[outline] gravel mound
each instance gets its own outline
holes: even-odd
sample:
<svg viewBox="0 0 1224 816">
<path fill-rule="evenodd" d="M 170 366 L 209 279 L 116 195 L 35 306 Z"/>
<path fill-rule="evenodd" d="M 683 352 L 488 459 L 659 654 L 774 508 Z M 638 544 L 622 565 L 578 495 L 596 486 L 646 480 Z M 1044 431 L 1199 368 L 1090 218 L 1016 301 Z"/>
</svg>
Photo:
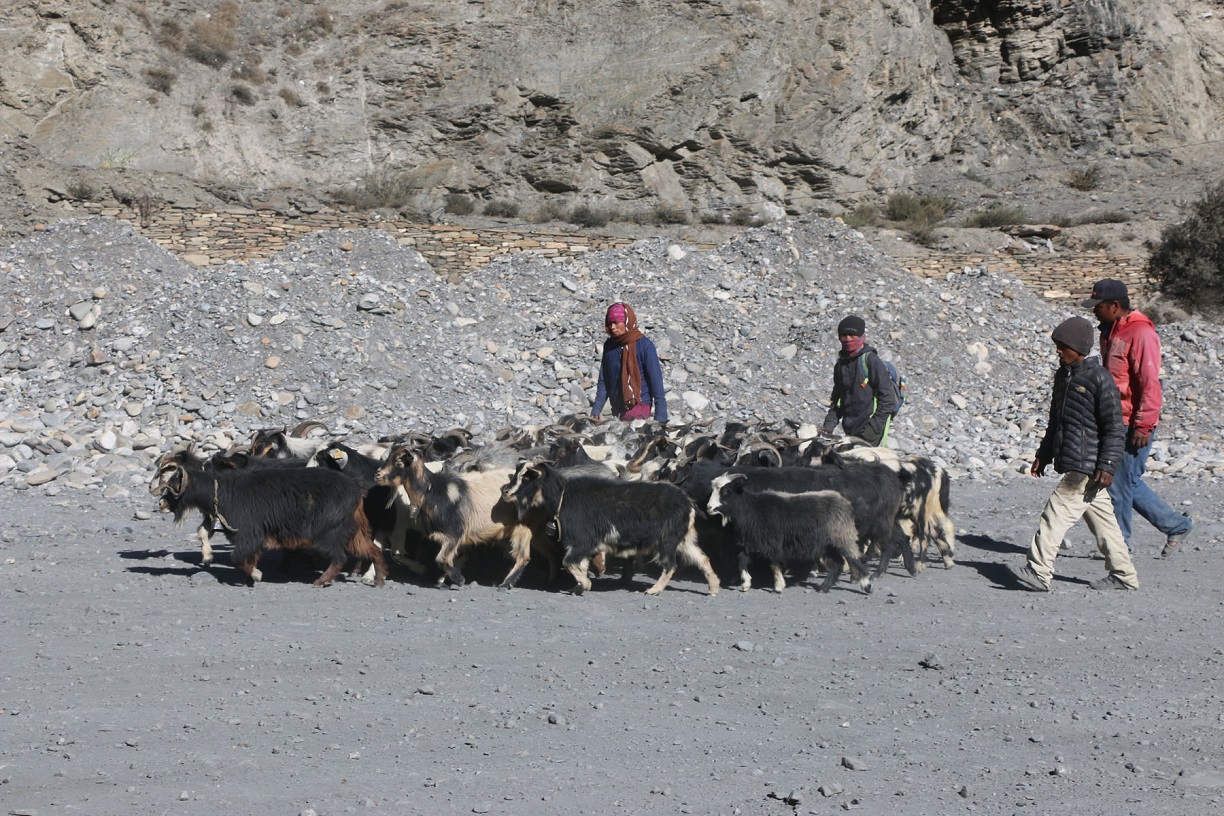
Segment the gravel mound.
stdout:
<svg viewBox="0 0 1224 816">
<path fill-rule="evenodd" d="M 116 221 L 93 219 L 58 224 L 0 253 L 6 291 L 0 314 L 0 482 L 19 488 L 99 487 L 113 496 L 144 488 L 150 459 L 182 439 L 217 447 L 248 439 L 252 430 L 321 418 L 333 434 L 369 440 L 388 433 L 469 425 L 478 435 L 509 425 L 539 424 L 589 408 L 597 375 L 604 305 L 617 298 L 631 302 L 663 359 L 673 423 L 711 418 L 820 421 L 826 411 L 838 320 L 851 311 L 866 317 L 869 337 L 907 378 L 909 397 L 889 439 L 892 446 L 933 456 L 960 478 L 1008 479 L 1026 471 L 1044 425 L 1055 358 L 1048 332 L 1073 310 L 1050 306 L 1016 280 L 973 268 L 939 281 L 915 278 L 840 222 L 807 218 L 754 229 L 708 253 L 658 238 L 564 264 L 524 254 L 505 257 L 453 284 L 439 278 L 419 254 L 376 230 L 312 234 L 268 261 L 194 269 Z M 1218 442 L 1224 422 L 1205 400 L 1222 389 L 1220 327 L 1193 319 L 1159 327 L 1165 346 L 1166 413 L 1149 468 L 1153 475 L 1215 480 L 1224 469 Z"/>
</svg>

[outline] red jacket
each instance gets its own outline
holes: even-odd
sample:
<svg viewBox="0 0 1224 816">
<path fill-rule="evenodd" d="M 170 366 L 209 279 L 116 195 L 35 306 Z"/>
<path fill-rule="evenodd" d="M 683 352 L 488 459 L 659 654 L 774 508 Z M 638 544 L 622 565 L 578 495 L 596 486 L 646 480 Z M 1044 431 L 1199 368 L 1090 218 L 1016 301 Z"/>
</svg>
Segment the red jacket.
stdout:
<svg viewBox="0 0 1224 816">
<path fill-rule="evenodd" d="M 1147 316 L 1136 310 L 1115 321 L 1101 337 L 1101 349 L 1102 363 L 1115 379 L 1121 398 L 1123 423 L 1137 430 L 1150 433 L 1159 422 L 1162 405 L 1162 387 L 1159 377 L 1162 355 L 1161 342 L 1152 322 Z"/>
</svg>

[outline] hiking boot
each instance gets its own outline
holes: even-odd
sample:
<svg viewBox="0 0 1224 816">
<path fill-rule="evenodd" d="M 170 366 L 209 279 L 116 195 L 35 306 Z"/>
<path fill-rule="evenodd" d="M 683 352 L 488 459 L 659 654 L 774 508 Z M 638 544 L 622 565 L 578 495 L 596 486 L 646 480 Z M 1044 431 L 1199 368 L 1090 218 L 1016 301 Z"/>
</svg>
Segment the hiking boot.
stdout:
<svg viewBox="0 0 1224 816">
<path fill-rule="evenodd" d="M 1029 565 L 1025 565 L 1022 569 L 1011 569 L 1013 576 L 1023 589 L 1036 592 L 1048 592 L 1051 590 L 1032 569 Z"/>
<path fill-rule="evenodd" d="M 1165 545 L 1161 553 L 1161 557 L 1168 557 L 1174 553 L 1182 543 L 1188 534 L 1193 531 L 1193 521 L 1190 526 L 1185 532 L 1169 536 Z"/>
<path fill-rule="evenodd" d="M 1088 586 L 1094 590 L 1106 590 L 1110 589 L 1127 590 L 1132 590 L 1133 588 L 1128 586 L 1113 574 L 1109 574 L 1104 578 L 1091 582 Z"/>
</svg>

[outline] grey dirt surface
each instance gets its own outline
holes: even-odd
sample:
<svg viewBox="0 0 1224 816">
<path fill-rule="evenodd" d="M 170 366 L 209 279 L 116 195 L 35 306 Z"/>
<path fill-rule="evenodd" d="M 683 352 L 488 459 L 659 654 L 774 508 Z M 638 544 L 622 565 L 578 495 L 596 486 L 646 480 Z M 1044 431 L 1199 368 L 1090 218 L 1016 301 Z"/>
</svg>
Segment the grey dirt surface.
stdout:
<svg viewBox="0 0 1224 816">
<path fill-rule="evenodd" d="M 194 814 L 486 813 L 519 816 L 562 814 L 1030 814 L 1214 816 L 1224 811 L 1224 637 L 1221 419 L 1221 327 L 1196 319 L 1162 326 L 1166 414 L 1150 466 L 1151 485 L 1197 524 L 1175 556 L 1161 560 L 1159 534 L 1139 521 L 1135 541 L 1140 592 L 1095 592 L 1087 583 L 1106 574 L 1082 525 L 1069 534 L 1051 594 L 1026 593 L 1012 580 L 1055 479 L 1026 475 L 1044 424 L 1054 360 L 1049 330 L 1075 308 L 1052 305 L 986 268 L 926 281 L 911 277 L 843 224 L 811 218 L 749 231 L 708 253 L 660 238 L 566 264 L 516 256 L 450 285 L 386 235 L 354 232 L 311 236 L 267 262 L 193 270 L 124 227 L 104 220 L 58 224 L 0 253 L 0 628 L 0 816 Z M 664 360 L 673 421 L 822 419 L 838 320 L 850 310 L 867 316 L 870 339 L 907 374 L 911 392 L 889 444 L 933 458 L 951 473 L 958 565 L 908 576 L 897 564 L 867 595 L 845 580 L 824 596 L 806 586 L 708 595 L 695 572 L 683 571 L 659 597 L 644 596 L 649 570 L 629 589 L 606 577 L 580 598 L 530 568 L 518 590 L 498 592 L 484 579 L 457 590 L 434 589 L 397 573 L 380 589 L 349 580 L 316 590 L 298 560 L 266 556 L 264 584 L 243 587 L 222 546 L 211 569 L 202 569 L 193 520 L 176 528 L 146 491 L 156 456 L 188 440 L 209 451 L 249 439 L 251 430 L 323 418 L 331 435 L 364 442 L 386 433 L 468 425 L 479 438 L 505 425 L 541 425 L 590 408 L 604 305 L 615 296 L 631 300 Z"/>
<path fill-rule="evenodd" d="M 933 566 L 912 579 L 896 567 L 866 596 L 844 580 L 827 597 L 804 587 L 706 596 L 698 575 L 685 573 L 656 599 L 605 578 L 582 598 L 531 581 L 508 593 L 478 584 L 454 592 L 393 580 L 380 590 L 348 581 L 323 590 L 275 571 L 255 590 L 238 586 L 223 552 L 212 570 L 202 570 L 190 530 L 134 515 L 150 503 L 0 492 L 4 655 L 0 676 L 0 800 L 9 814 L 328 814 L 349 813 L 640 814 L 941 813 L 1218 814 L 1224 802 L 1224 694 L 1220 690 L 1222 529 L 1216 518 L 1204 518 L 1176 557 L 1155 559 L 1161 543 L 1149 527 L 1136 534 L 1140 592 L 1094 592 L 1086 584 L 1105 572 L 1082 528 L 1072 533 L 1051 594 L 1024 593 L 1010 580 L 1053 479 L 958 485 L 959 564 L 949 572 Z M 1197 513 L 1204 500 L 1179 481 L 1160 490 Z"/>
</svg>

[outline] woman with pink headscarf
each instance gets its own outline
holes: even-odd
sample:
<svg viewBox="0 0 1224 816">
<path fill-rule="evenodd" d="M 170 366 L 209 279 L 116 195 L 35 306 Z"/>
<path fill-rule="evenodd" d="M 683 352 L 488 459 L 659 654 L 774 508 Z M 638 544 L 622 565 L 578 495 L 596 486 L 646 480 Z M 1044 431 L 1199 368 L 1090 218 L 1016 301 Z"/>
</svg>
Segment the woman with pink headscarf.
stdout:
<svg viewBox="0 0 1224 816">
<path fill-rule="evenodd" d="M 649 418 L 653 403 L 655 420 L 666 424 L 668 417 L 661 366 L 655 344 L 638 329 L 636 316 L 629 304 L 618 302 L 611 305 L 606 313 L 605 326 L 608 337 L 604 345 L 596 394 L 591 413 L 592 418 L 598 419 L 606 402 L 610 400 L 612 413 L 618 418 L 626 421 Z"/>
</svg>

